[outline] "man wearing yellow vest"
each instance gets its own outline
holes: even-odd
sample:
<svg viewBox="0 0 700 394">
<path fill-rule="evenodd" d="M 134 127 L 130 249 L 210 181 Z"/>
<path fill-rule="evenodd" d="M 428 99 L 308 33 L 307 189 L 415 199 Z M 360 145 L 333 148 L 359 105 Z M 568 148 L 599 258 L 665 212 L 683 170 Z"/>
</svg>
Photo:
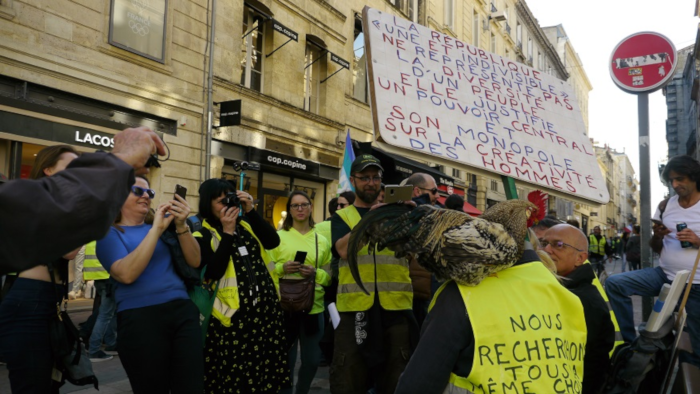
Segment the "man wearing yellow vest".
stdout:
<svg viewBox="0 0 700 394">
<path fill-rule="evenodd" d="M 598 276 L 601 274 L 604 269 L 605 261 L 605 256 L 610 248 L 607 244 L 606 238 L 601 233 L 601 228 L 595 225 L 593 234 L 589 235 L 588 257 L 591 264 L 593 265 Z"/>
<path fill-rule="evenodd" d="M 88 243 L 85 247 L 85 257 L 83 263 L 83 278 L 85 282 L 93 280 L 96 292 L 99 293 L 101 301 L 94 327 L 90 336 L 89 347 L 89 357 L 92 362 L 98 362 L 111 360 L 116 352 L 116 336 L 117 330 L 115 314 L 116 310 L 116 304 L 113 287 L 110 283 L 110 276 L 98 260 L 96 254 L 96 241 Z M 103 342 L 106 344 L 106 351 L 101 350 L 101 346 Z"/>
<path fill-rule="evenodd" d="M 334 248 L 333 253 L 340 256 L 337 306 L 341 319 L 335 333 L 335 347 L 330 374 L 330 389 L 335 394 L 365 394 L 373 382 L 379 394 L 393 393 L 399 378 L 410 357 L 410 325 L 415 323 L 412 313 L 412 303 L 413 295 L 407 259 L 394 257 L 392 252 L 387 249 L 369 254 L 366 246 L 359 252 L 358 265 L 361 278 L 371 295 L 366 295 L 354 281 L 347 262 L 347 246 L 351 230 L 371 208 L 375 204 L 380 191 L 383 169 L 378 159 L 370 155 L 365 154 L 357 157 L 351 167 L 351 181 L 357 197 L 352 205 L 336 212 L 331 221 L 331 235 Z"/>
<path fill-rule="evenodd" d="M 580 300 L 560 284 L 541 262 L 530 244 L 517 263 L 484 279 L 476 286 L 460 285 L 453 281 L 446 282 L 434 296 L 429 315 L 423 325 L 420 341 L 397 387 L 396 394 L 419 393 L 424 394 L 457 393 L 581 393 L 584 374 L 583 362 L 587 333 L 583 310 Z"/>
<path fill-rule="evenodd" d="M 558 275 L 564 277 L 562 284 L 580 299 L 583 307 L 588 332 L 586 349 L 584 359 L 584 376 L 582 390 L 582 394 L 591 394 L 598 393 L 605 380 L 615 339 L 615 327 L 611 319 L 611 313 L 606 302 L 599 291 L 593 283 L 596 278 L 593 268 L 590 264 L 585 264 L 587 260 L 587 242 L 586 237 L 579 229 L 567 224 L 560 224 L 552 227 L 544 233 L 541 245 L 555 263 Z M 617 334 L 621 336 L 618 329 Z"/>
</svg>

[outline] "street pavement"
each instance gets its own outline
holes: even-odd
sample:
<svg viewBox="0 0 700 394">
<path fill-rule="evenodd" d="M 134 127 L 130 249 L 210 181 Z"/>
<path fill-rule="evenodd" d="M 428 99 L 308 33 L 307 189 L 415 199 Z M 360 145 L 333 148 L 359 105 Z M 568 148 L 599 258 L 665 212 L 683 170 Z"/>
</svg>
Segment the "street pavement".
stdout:
<svg viewBox="0 0 700 394">
<path fill-rule="evenodd" d="M 68 384 L 61 388 L 60 393 L 91 394 L 122 394 L 133 393 L 118 355 L 114 359 L 93 364 L 93 369 L 99 380 L 100 391 L 90 388 Z M 71 318 L 76 325 L 85 321 L 90 316 L 92 305 L 92 300 L 79 299 L 69 302 L 69 311 Z M 312 384 L 311 392 L 321 394 L 330 394 L 329 371 L 328 367 L 320 367 Z M 6 366 L 0 365 L 0 393 L 10 393 L 10 389 Z M 640 323 L 642 318 L 641 305 L 641 297 L 634 296 L 633 299 L 635 320 L 636 324 Z M 616 260 L 612 263 L 606 264 L 606 271 L 610 276 L 621 272 L 622 264 L 621 260 Z M 301 361 L 297 361 L 296 368 L 298 373 Z"/>
</svg>

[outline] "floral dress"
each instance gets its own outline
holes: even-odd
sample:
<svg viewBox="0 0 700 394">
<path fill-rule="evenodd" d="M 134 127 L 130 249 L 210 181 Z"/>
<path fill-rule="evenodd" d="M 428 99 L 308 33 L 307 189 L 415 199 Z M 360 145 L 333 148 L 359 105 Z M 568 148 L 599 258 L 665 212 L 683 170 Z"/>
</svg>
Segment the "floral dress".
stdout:
<svg viewBox="0 0 700 394">
<path fill-rule="evenodd" d="M 230 328 L 223 325 L 213 315 L 210 320 L 205 342 L 205 393 L 217 394 L 222 393 L 278 393 L 281 388 L 291 386 L 287 357 L 285 333 L 283 322 L 283 312 L 280 306 L 274 284 L 260 253 L 260 246 L 253 236 L 246 231 L 240 231 L 241 236 L 237 241 L 232 253 L 239 291 L 240 309 L 232 316 Z M 240 255 L 238 247 L 244 244 L 248 250 L 250 266 Z"/>
</svg>

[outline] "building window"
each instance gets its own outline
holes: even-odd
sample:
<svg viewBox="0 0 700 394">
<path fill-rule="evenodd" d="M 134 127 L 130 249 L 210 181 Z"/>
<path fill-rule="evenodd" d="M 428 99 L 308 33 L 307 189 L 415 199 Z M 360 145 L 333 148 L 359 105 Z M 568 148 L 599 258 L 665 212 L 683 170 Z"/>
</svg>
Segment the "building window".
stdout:
<svg viewBox="0 0 700 394">
<path fill-rule="evenodd" d="M 360 18 L 356 16 L 355 20 L 354 33 L 354 44 L 353 73 L 353 97 L 358 100 L 366 103 L 368 102 L 367 71 L 364 34 L 362 30 L 362 22 Z"/>
<path fill-rule="evenodd" d="M 505 52 L 505 58 L 509 58 L 508 59 L 510 58 L 510 53 L 508 49 L 506 49 Z"/>
<path fill-rule="evenodd" d="M 321 76 L 326 67 L 327 52 L 323 45 L 314 41 L 312 37 L 307 36 L 307 43 L 305 51 L 304 93 L 304 110 L 319 114 L 320 86 L 320 82 Z"/>
<path fill-rule="evenodd" d="M 109 40 L 110 44 L 164 64 L 165 56 L 165 39 L 167 0 L 153 0 L 149 2 L 125 0 L 112 0 L 111 5 Z"/>
<path fill-rule="evenodd" d="M 262 83 L 264 34 L 264 23 L 266 19 L 263 15 L 246 5 L 243 14 L 243 35 L 248 34 L 244 39 L 242 46 L 241 75 L 241 84 L 248 88 L 261 92 L 262 90 Z"/>
<path fill-rule="evenodd" d="M 495 192 L 498 192 L 498 185 L 497 181 L 493 180 L 491 180 L 491 190 Z"/>
<path fill-rule="evenodd" d="M 418 0 L 409 0 L 407 1 L 408 5 L 408 15 L 410 20 L 414 23 L 418 23 Z"/>
<path fill-rule="evenodd" d="M 538 55 L 538 68 L 540 71 L 544 70 L 544 54 L 540 52 Z"/>
<path fill-rule="evenodd" d="M 492 32 L 490 35 L 490 50 L 492 53 L 496 53 L 496 37 Z"/>
<path fill-rule="evenodd" d="M 452 176 L 459 179 L 460 177 L 461 179 L 461 171 L 459 169 L 455 168 L 453 168 L 452 171 Z"/>
<path fill-rule="evenodd" d="M 472 27 L 472 33 L 473 45 L 478 47 L 479 45 L 479 33 L 480 29 L 479 20 L 479 15 L 475 8 L 473 12 Z"/>
<path fill-rule="evenodd" d="M 517 21 L 516 28 L 516 44 L 522 51 L 522 25 L 518 22 Z"/>
<path fill-rule="evenodd" d="M 454 0 L 444 0 L 444 22 L 447 27 L 452 30 L 454 30 Z"/>
<path fill-rule="evenodd" d="M 530 61 L 532 61 L 533 53 L 533 43 L 532 38 L 528 37 L 527 49 L 526 56 L 527 57 L 529 57 Z"/>
</svg>

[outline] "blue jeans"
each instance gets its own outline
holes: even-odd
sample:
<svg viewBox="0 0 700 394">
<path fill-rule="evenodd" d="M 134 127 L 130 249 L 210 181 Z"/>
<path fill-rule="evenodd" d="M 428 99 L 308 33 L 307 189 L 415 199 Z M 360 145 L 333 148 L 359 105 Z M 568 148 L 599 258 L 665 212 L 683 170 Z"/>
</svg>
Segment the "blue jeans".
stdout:
<svg viewBox="0 0 700 394">
<path fill-rule="evenodd" d="M 58 385 L 52 381 L 51 375 L 54 362 L 49 337 L 49 324 L 56 314 L 57 289 L 52 283 L 18 277 L 0 307 L 0 351 L 9 371 L 11 392 L 16 394 L 33 393 L 58 393 Z M 62 291 L 62 287 L 58 287 L 58 291 Z"/>
<path fill-rule="evenodd" d="M 116 308 L 116 304 L 114 292 L 114 285 L 109 285 L 109 279 L 104 280 L 94 280 L 96 292 L 100 294 L 101 302 L 98 315 L 92 332 L 90 337 L 89 346 L 89 353 L 93 354 L 99 351 L 103 342 L 109 347 L 113 347 L 116 345 L 117 321 L 115 317 Z"/>
<path fill-rule="evenodd" d="M 320 342 L 324 334 L 324 313 L 320 313 L 316 315 L 319 329 L 315 334 L 307 335 L 303 322 L 301 325 L 298 340 L 294 340 L 293 344 L 289 352 L 289 363 L 291 374 L 291 381 L 294 382 L 294 373 L 296 361 L 298 343 L 301 347 L 301 364 L 296 385 L 296 394 L 307 394 L 309 391 L 321 360 L 322 352 L 321 354 Z M 292 388 L 287 388 L 280 391 L 281 394 L 292 394 Z"/>
<path fill-rule="evenodd" d="M 610 276 L 605 283 L 605 288 L 613 310 L 618 321 L 623 338 L 627 342 L 632 342 L 636 336 L 633 317 L 633 309 L 630 295 L 648 296 L 652 297 L 657 296 L 665 283 L 671 283 L 661 267 L 656 267 L 632 271 L 622 274 Z M 687 318 L 686 322 L 693 349 L 694 355 L 700 355 L 700 285 L 694 284 L 691 289 L 686 306 Z"/>
</svg>

